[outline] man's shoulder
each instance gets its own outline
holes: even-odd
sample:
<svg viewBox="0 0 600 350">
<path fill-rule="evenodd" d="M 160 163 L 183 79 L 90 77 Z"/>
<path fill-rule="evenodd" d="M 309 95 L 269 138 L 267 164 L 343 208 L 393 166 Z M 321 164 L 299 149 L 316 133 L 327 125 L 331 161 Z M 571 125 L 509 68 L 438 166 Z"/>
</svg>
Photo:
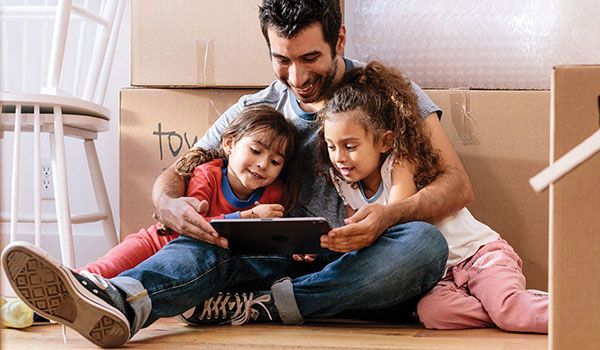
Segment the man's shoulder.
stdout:
<svg viewBox="0 0 600 350">
<path fill-rule="evenodd" d="M 364 68 L 366 65 L 366 63 L 359 61 L 355 59 L 345 58 L 348 61 L 352 64 L 352 68 Z"/>
<path fill-rule="evenodd" d="M 286 86 L 278 80 L 275 80 L 267 87 L 261 90 L 256 93 L 244 96 L 241 101 L 244 107 L 259 104 L 265 104 L 275 108 L 280 105 L 288 99 L 288 87 Z"/>
</svg>

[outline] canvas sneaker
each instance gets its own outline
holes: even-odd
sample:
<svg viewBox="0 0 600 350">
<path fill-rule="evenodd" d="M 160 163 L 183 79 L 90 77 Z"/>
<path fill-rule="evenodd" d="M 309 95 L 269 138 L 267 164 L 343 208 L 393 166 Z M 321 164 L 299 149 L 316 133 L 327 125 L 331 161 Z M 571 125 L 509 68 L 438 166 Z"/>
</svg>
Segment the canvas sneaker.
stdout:
<svg viewBox="0 0 600 350">
<path fill-rule="evenodd" d="M 190 325 L 228 324 L 235 325 L 241 325 L 248 322 L 256 323 L 281 322 L 280 318 L 274 303 L 272 294 L 269 292 L 259 292 L 255 293 L 221 293 L 204 301 L 202 305 L 197 306 L 178 316 L 177 319 Z"/>
<path fill-rule="evenodd" d="M 122 345 L 130 338 L 130 329 L 129 322 L 125 315 L 124 302 L 120 305 L 116 302 L 119 291 L 102 279 L 92 278 L 79 274 L 60 264 L 44 251 L 31 244 L 24 242 L 13 242 L 2 251 L 2 264 L 12 288 L 19 297 L 39 315 L 62 324 L 71 328 L 96 345 L 102 347 L 114 347 Z"/>
</svg>

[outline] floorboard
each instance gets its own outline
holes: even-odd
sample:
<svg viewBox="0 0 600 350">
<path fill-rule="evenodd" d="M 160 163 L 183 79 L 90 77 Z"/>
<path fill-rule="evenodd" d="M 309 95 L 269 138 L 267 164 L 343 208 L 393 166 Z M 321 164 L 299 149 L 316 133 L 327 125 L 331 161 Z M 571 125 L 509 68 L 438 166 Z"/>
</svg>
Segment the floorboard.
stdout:
<svg viewBox="0 0 600 350">
<path fill-rule="evenodd" d="M 547 336 L 543 335 L 511 333 L 501 331 L 497 329 L 482 329 L 451 331 L 439 331 L 427 330 L 415 325 L 407 326 L 372 324 L 336 324 L 332 323 L 308 324 L 300 326 L 261 325 L 193 327 L 183 325 L 174 319 L 168 318 L 159 321 L 135 335 L 125 348 L 130 349 L 269 349 L 384 349 L 445 350 L 450 349 L 471 350 L 538 350 L 547 349 Z M 91 349 L 97 348 L 73 331 L 67 330 L 68 343 L 64 344 L 59 325 L 52 325 L 31 327 L 24 330 L 2 329 L 2 349 L 18 350 Z"/>
</svg>

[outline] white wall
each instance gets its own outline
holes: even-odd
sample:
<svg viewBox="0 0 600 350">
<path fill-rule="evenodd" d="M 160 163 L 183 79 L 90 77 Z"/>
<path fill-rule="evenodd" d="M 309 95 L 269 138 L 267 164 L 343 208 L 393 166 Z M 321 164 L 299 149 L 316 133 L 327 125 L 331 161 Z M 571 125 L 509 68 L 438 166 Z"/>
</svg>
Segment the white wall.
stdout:
<svg viewBox="0 0 600 350">
<path fill-rule="evenodd" d="M 113 67 L 104 105 L 111 110 L 110 130 L 100 134 L 96 144 L 117 229 L 119 224 L 119 92 L 121 88 L 129 86 L 130 78 L 130 3 L 127 2 L 123 17 L 114 59 Z M 71 202 L 71 211 L 75 213 L 95 211 L 96 207 L 83 146 L 80 140 L 68 139 L 66 143 L 69 195 Z M 97 224 L 73 225 L 75 240 L 76 262 L 79 266 L 104 254 L 108 248 L 104 242 L 101 225 Z M 4 132 L 4 138 L 0 140 L 0 209 L 6 216 L 10 209 L 10 174 L 12 166 L 12 132 Z M 31 185 L 32 160 L 26 158 L 26 154 L 33 154 L 31 134 L 25 133 L 22 137 L 21 153 L 22 157 L 21 165 L 22 183 L 19 209 L 22 214 L 33 214 L 33 191 Z M 60 258 L 56 224 L 43 224 L 42 247 L 50 252 L 55 258 Z M 33 224 L 19 224 L 17 239 L 33 242 Z M 3 244 L 8 241 L 9 223 L 1 223 L 0 228 Z M 54 214 L 54 201 L 44 201 L 42 211 L 46 214 Z M 48 139 L 43 134 L 42 147 L 42 156 L 50 156 Z M 10 40 L 10 49 L 19 50 Z"/>
</svg>

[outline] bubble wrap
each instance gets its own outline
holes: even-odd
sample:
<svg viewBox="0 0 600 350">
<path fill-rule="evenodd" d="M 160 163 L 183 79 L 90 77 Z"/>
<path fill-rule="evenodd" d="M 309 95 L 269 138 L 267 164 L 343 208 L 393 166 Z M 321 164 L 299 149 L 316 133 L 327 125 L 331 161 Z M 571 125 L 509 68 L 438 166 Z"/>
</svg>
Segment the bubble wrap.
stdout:
<svg viewBox="0 0 600 350">
<path fill-rule="evenodd" d="M 378 60 L 403 69 L 408 76 L 423 87 L 432 88 L 534 89 L 550 89 L 551 67 L 560 64 L 600 64 L 600 2 L 596 0 L 567 1 L 563 0 L 481 0 L 477 1 L 457 0 L 426 1 L 408 0 L 346 0 L 346 16 L 348 20 L 349 54 L 362 61 Z"/>
</svg>

